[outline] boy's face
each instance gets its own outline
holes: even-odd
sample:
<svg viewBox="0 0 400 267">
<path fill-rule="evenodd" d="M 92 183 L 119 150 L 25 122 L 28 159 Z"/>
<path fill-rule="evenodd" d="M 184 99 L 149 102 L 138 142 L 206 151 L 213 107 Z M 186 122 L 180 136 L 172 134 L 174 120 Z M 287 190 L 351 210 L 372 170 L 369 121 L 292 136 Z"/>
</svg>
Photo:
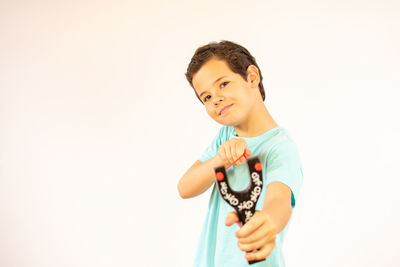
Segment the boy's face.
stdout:
<svg viewBox="0 0 400 267">
<path fill-rule="evenodd" d="M 259 80 L 258 71 L 255 66 L 249 66 L 248 71 L 248 81 L 244 80 L 242 76 L 236 73 L 232 72 L 227 63 L 223 60 L 213 58 L 206 62 L 193 77 L 192 82 L 194 88 L 201 100 L 204 104 L 207 112 L 214 120 L 221 124 L 235 126 L 245 123 L 250 114 L 251 108 L 256 104 L 257 98 L 261 98 L 258 87 Z"/>
</svg>

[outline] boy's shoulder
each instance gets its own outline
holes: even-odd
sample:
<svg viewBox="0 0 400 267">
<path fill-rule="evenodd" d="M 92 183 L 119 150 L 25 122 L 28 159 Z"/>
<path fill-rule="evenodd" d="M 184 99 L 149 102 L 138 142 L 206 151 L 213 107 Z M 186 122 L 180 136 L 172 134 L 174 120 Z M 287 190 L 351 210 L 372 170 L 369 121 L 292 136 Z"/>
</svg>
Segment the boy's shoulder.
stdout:
<svg viewBox="0 0 400 267">
<path fill-rule="evenodd" d="M 233 127 L 231 126 L 222 125 L 219 129 L 218 132 L 214 138 L 214 142 L 217 143 L 218 146 L 232 138 L 238 138 L 235 131 Z"/>
</svg>

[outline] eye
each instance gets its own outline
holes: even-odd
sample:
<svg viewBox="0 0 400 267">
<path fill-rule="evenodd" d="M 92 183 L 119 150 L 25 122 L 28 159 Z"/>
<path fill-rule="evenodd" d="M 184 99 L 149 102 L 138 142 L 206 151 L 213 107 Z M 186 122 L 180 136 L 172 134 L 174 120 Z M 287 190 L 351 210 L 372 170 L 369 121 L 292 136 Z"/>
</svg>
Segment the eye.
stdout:
<svg viewBox="0 0 400 267">
<path fill-rule="evenodd" d="M 230 83 L 226 81 L 226 82 L 221 83 L 220 86 L 221 88 L 226 86 L 226 85 Z"/>
<path fill-rule="evenodd" d="M 207 102 L 211 97 L 212 96 L 208 95 L 203 99 L 203 102 Z"/>
</svg>

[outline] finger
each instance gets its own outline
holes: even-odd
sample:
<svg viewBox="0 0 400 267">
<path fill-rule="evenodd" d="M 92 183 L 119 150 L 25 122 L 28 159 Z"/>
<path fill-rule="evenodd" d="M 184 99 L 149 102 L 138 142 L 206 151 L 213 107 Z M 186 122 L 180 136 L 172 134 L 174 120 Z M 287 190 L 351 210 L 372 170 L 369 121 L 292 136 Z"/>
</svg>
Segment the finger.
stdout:
<svg viewBox="0 0 400 267">
<path fill-rule="evenodd" d="M 261 214 L 262 213 L 256 212 L 254 216 L 250 218 L 250 220 L 240 229 L 236 232 L 236 237 L 241 238 L 247 237 L 248 236 L 258 229 L 265 221 L 264 215 L 263 217 Z"/>
<path fill-rule="evenodd" d="M 275 237 L 277 233 L 276 227 L 274 225 L 264 224 L 260 227 L 250 235 L 246 237 L 241 238 L 240 237 L 238 241 L 242 244 L 249 244 L 257 242 L 266 238 L 269 239 L 271 239 Z"/>
<path fill-rule="evenodd" d="M 242 163 L 246 162 L 246 158 L 244 156 L 246 155 L 244 155 L 246 147 L 246 143 L 240 142 L 239 141 L 236 145 L 236 152 L 237 158 L 240 158 L 236 164 L 239 165 L 244 164 Z"/>
<path fill-rule="evenodd" d="M 265 245 L 269 243 L 274 241 L 276 238 L 277 233 L 276 228 L 272 227 L 273 228 L 268 228 L 267 226 L 263 226 L 259 228 L 247 238 L 239 238 L 238 243 L 239 248 L 244 251 L 251 251 L 257 249 L 259 249 Z"/>
<path fill-rule="evenodd" d="M 243 155 L 244 155 L 243 160 L 243 162 L 246 162 L 248 158 L 249 158 L 251 154 L 250 150 L 247 149 L 247 146 L 244 150 Z"/>
<path fill-rule="evenodd" d="M 230 147 L 229 145 L 230 153 L 230 161 L 231 159 L 230 163 L 232 163 L 237 159 L 236 154 L 235 147 L 234 143 L 231 143 Z"/>
<path fill-rule="evenodd" d="M 239 221 L 239 217 L 238 217 L 236 212 L 234 210 L 233 212 L 229 212 L 226 217 L 225 225 L 228 226 L 230 226 L 234 224 L 234 223 L 238 223 Z"/>
<path fill-rule="evenodd" d="M 242 164 L 246 162 L 247 160 L 251 155 L 251 151 L 246 148 L 245 148 L 243 153 L 242 154 L 242 158 L 238 164 Z"/>
<path fill-rule="evenodd" d="M 239 142 L 236 142 L 234 149 L 234 154 L 236 159 L 239 159 L 243 154 L 243 146 L 242 142 L 238 141 Z M 238 160 L 236 164 L 240 164 L 241 160 Z"/>
<path fill-rule="evenodd" d="M 240 165 L 244 163 L 246 160 L 244 157 L 243 153 L 240 157 L 239 155 L 239 159 L 236 163 L 236 165 Z"/>
<path fill-rule="evenodd" d="M 225 164 L 226 160 L 225 159 L 225 154 L 223 145 L 221 145 L 218 149 L 218 151 L 217 156 L 221 159 L 224 164 Z"/>
<path fill-rule="evenodd" d="M 239 241 L 244 244 L 255 242 L 265 237 L 266 236 L 275 236 L 277 233 L 277 229 L 276 225 L 272 222 L 269 216 L 269 215 L 262 211 L 261 211 L 256 210 L 255 215 L 248 221 L 259 221 L 262 225 L 255 230 L 255 231 L 248 235 L 243 237 L 239 237 Z"/>
<path fill-rule="evenodd" d="M 259 236 L 255 241 L 247 243 L 242 243 L 240 239 L 238 242 L 238 245 L 241 250 L 244 251 L 248 251 L 257 250 L 269 243 L 274 242 L 276 235 L 272 233 L 267 233 L 269 234 Z"/>
<path fill-rule="evenodd" d="M 248 158 L 251 156 L 252 152 L 246 148 L 245 151 L 245 157 Z"/>
<path fill-rule="evenodd" d="M 275 246 L 275 239 L 273 242 L 269 243 L 263 247 L 259 250 L 246 253 L 245 256 L 246 260 L 251 261 L 262 260 L 267 258 L 272 252 Z"/>
<path fill-rule="evenodd" d="M 241 244 L 250 244 L 256 242 L 265 238 L 273 238 L 277 233 L 275 225 L 271 225 L 264 223 L 253 232 L 247 236 L 245 237 L 239 237 L 238 240 Z"/>
<path fill-rule="evenodd" d="M 230 164 L 231 162 L 230 154 L 230 150 L 229 146 L 225 145 L 223 148 L 223 150 L 225 158 L 227 164 Z"/>
</svg>

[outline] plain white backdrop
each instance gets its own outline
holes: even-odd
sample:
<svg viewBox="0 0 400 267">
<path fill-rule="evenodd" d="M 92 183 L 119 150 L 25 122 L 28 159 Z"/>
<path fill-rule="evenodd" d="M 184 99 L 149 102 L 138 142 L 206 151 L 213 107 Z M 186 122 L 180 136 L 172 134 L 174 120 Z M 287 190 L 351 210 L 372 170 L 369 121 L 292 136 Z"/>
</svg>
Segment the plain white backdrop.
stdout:
<svg viewBox="0 0 400 267">
<path fill-rule="evenodd" d="M 220 127 L 206 113 L 185 78 L 184 73 L 196 48 L 211 41 L 230 40 L 245 46 L 255 56 L 263 74 L 266 91 L 266 105 L 276 121 L 288 130 L 299 147 L 305 178 L 285 243 L 286 266 L 328 267 L 332 266 L 400 266 L 399 224 L 400 144 L 399 102 L 400 96 L 400 5 L 398 1 L 336 1 L 255 1 L 88 1 L 0 1 L 0 267 L 66 267 L 191 266 L 207 207 L 210 190 L 195 199 L 181 200 L 176 189 L 177 181 L 209 144 Z"/>
</svg>

